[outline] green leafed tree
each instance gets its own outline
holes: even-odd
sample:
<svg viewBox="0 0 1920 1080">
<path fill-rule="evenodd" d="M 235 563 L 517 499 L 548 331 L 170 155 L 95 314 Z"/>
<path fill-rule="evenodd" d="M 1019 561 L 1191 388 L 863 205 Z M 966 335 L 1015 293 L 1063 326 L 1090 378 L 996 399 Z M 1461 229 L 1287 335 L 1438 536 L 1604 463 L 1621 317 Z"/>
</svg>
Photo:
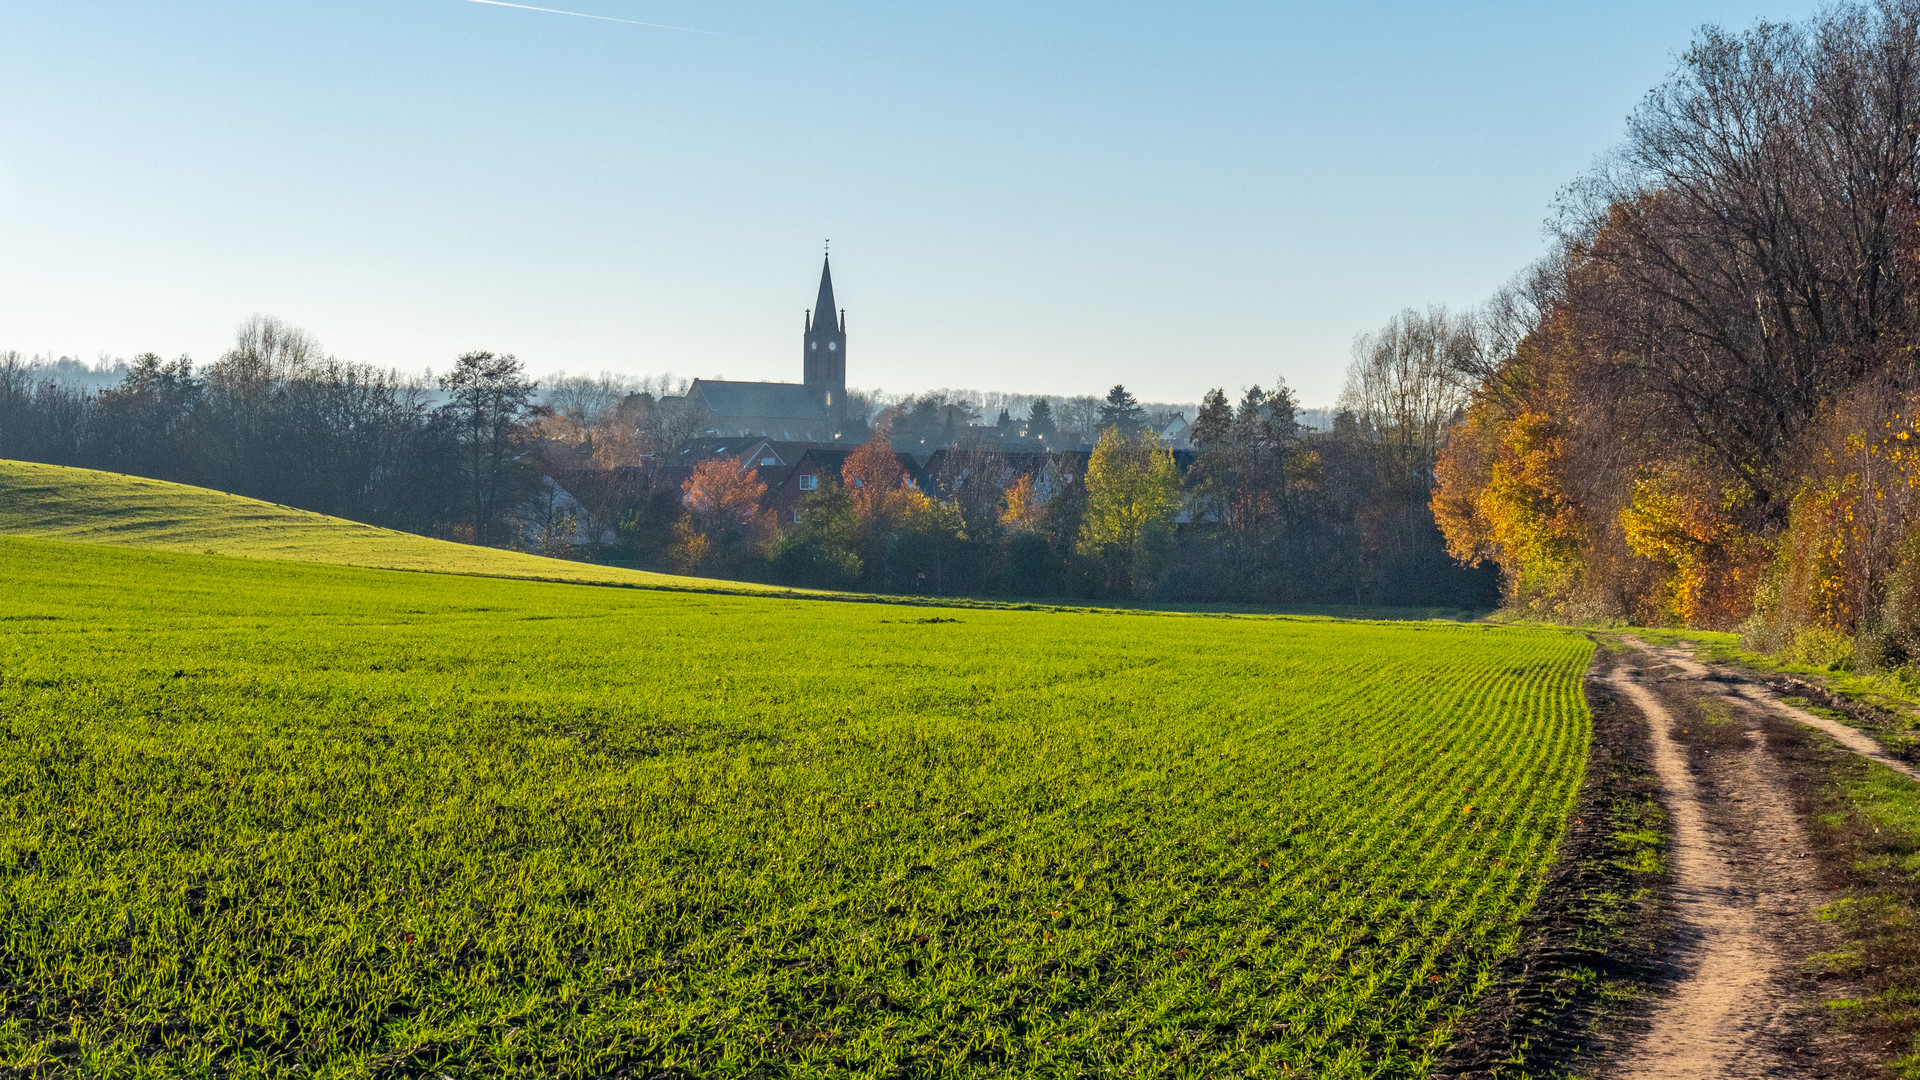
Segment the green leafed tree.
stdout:
<svg viewBox="0 0 1920 1080">
<path fill-rule="evenodd" d="M 856 517 L 851 498 L 843 486 L 828 482 L 800 502 L 798 523 L 778 533 L 768 546 L 768 559 L 776 575 L 787 584 L 825 588 L 848 588 L 858 583 L 864 565 L 856 546 Z"/>
<path fill-rule="evenodd" d="M 1180 481 L 1173 457 L 1150 432 L 1128 436 L 1117 427 L 1105 428 L 1091 455 L 1085 478 L 1087 504 L 1076 545 L 1083 555 L 1105 559 L 1111 588 L 1123 593 L 1146 594 L 1151 588 L 1152 573 L 1171 541 L 1173 521 L 1180 503 Z"/>
</svg>

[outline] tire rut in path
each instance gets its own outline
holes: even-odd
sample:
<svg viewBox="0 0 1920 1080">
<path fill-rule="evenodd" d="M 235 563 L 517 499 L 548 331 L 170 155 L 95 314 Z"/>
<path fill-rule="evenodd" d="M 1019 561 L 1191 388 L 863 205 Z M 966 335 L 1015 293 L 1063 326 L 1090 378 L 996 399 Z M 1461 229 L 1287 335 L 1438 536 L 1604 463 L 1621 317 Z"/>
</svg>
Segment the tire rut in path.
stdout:
<svg viewBox="0 0 1920 1080">
<path fill-rule="evenodd" d="M 1675 738 L 1684 728 L 1662 697 L 1672 692 L 1721 693 L 1703 680 L 1706 670 L 1686 659 L 1654 654 L 1682 671 L 1681 679 L 1660 679 L 1646 663 L 1622 663 L 1608 680 L 1647 720 L 1654 768 L 1664 790 L 1672 827 L 1671 863 L 1674 911 L 1678 928 L 1676 978 L 1656 998 L 1645 1029 L 1615 1059 L 1608 1075 L 1656 1080 L 1817 1075 L 1815 1061 L 1800 1054 L 1819 997 L 1808 992 L 1800 971 L 1804 958 L 1826 940 L 1810 916 L 1824 899 L 1814 878 L 1809 842 L 1795 814 L 1793 797 L 1766 749 L 1764 732 L 1741 722 L 1746 737 L 1718 750 L 1702 749 L 1697 773 L 1688 748 Z"/>
<path fill-rule="evenodd" d="M 1798 723 L 1818 729 L 1851 751 L 1919 781 L 1920 769 L 1888 753 L 1869 735 L 1847 724 L 1792 706 L 1768 693 L 1749 684 L 1739 683 L 1728 687 L 1726 691 L 1779 713 Z M 1713 674 L 1681 649 L 1672 647 L 1657 648 L 1649 646 L 1635 638 L 1625 638 L 1627 642 L 1679 669 L 1688 677 L 1704 680 Z"/>
</svg>

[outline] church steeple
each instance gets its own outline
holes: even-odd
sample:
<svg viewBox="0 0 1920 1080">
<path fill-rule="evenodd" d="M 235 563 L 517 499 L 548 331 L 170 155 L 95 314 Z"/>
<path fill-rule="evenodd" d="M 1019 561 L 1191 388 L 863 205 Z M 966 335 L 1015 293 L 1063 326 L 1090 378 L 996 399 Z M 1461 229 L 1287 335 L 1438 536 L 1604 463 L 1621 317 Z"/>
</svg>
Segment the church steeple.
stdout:
<svg viewBox="0 0 1920 1080">
<path fill-rule="evenodd" d="M 816 304 L 814 310 L 816 319 L 823 311 L 831 318 L 836 309 L 830 269 L 830 257 L 823 257 L 823 267 Z"/>
<path fill-rule="evenodd" d="M 806 386 L 829 395 L 827 404 L 837 407 L 845 393 L 845 359 L 846 339 L 844 315 L 836 312 L 829 259 L 824 259 L 816 305 L 807 319 L 803 343 L 803 381 Z"/>
</svg>

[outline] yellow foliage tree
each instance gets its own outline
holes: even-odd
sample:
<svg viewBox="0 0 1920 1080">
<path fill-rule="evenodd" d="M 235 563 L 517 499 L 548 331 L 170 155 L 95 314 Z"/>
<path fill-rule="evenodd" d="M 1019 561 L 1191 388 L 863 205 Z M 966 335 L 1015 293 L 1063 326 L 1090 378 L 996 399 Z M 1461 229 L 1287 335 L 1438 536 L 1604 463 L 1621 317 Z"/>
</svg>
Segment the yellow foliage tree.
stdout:
<svg viewBox="0 0 1920 1080">
<path fill-rule="evenodd" d="M 1871 623 L 1888 578 L 1912 561 L 1915 517 L 1920 508 L 1920 396 L 1894 402 L 1886 419 L 1869 426 L 1843 406 L 1826 426 L 1825 444 L 1811 476 L 1793 499 L 1789 528 L 1781 543 L 1776 595 L 1769 598 L 1781 633 L 1793 626 L 1810 625 L 1850 636 Z"/>
<path fill-rule="evenodd" d="M 1112 426 L 1104 432 L 1092 452 L 1085 478 L 1087 506 L 1076 545 L 1082 554 L 1104 556 L 1108 561 L 1110 580 L 1116 589 L 1142 592 L 1149 584 L 1145 571 L 1171 538 L 1171 527 L 1179 506 L 1180 482 L 1171 453 L 1161 448 L 1151 431 L 1128 437 Z"/>
<path fill-rule="evenodd" d="M 1634 482 L 1631 503 L 1619 513 L 1619 523 L 1632 550 L 1669 568 L 1667 614 L 1691 626 L 1730 629 L 1750 613 L 1769 550 L 1763 541 L 1740 531 L 1731 513 L 1746 497 L 1738 485 L 1715 492 L 1706 482 L 1670 471 L 1654 471 Z"/>
<path fill-rule="evenodd" d="M 1034 474 L 1026 473 L 1018 477 L 1006 490 L 1003 509 L 999 518 L 1000 524 L 1010 530 L 1038 531 L 1044 518 L 1045 502 L 1040 496 Z"/>
<path fill-rule="evenodd" d="M 1503 420 L 1484 401 L 1473 406 L 1436 463 L 1436 485 L 1431 506 L 1453 557 L 1473 565 L 1491 557 L 1504 571 L 1510 601 L 1553 610 L 1568 594 L 1578 577 L 1583 533 L 1576 504 L 1562 486 L 1559 475 L 1565 454 L 1563 421 L 1543 410 L 1522 410 Z"/>
</svg>

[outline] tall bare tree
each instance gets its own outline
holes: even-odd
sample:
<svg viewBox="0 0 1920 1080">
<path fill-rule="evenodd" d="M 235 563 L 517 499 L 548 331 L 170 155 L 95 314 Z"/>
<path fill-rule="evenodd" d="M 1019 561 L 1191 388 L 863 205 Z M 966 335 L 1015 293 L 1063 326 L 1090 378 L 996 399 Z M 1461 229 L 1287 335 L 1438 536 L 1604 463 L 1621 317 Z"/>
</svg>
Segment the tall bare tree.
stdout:
<svg viewBox="0 0 1920 1080">
<path fill-rule="evenodd" d="M 1471 396 L 1458 372 L 1471 366 L 1478 349 L 1471 319 L 1436 305 L 1421 312 L 1409 308 L 1392 317 L 1381 329 L 1357 336 L 1340 402 L 1376 434 L 1394 465 L 1410 476 L 1423 475 L 1435 459 L 1450 427 Z"/>
</svg>

